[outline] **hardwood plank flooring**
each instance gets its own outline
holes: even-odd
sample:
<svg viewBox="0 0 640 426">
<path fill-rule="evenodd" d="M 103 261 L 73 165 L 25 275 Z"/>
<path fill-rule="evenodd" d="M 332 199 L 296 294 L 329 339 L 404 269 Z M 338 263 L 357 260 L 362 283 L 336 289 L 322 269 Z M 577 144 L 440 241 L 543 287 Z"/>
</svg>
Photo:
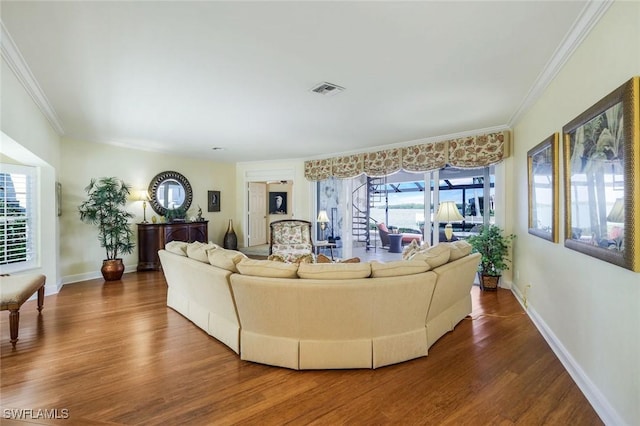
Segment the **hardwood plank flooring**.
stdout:
<svg viewBox="0 0 640 426">
<path fill-rule="evenodd" d="M 35 300 L 22 305 L 17 349 L 13 350 L 9 341 L 8 315 L 1 315 L 0 424 L 136 425 L 187 424 L 193 425 L 228 424 L 332 424 L 510 425 L 592 425 L 603 424 L 510 292 L 482 293 L 474 286 L 472 319 L 466 319 L 432 346 L 427 357 L 375 370 L 296 371 L 241 361 L 236 354 L 166 306 L 166 284 L 161 272 L 127 273 L 121 282 L 110 283 L 94 280 L 64 286 L 59 294 L 45 297 L 44 311 L 38 316 Z M 28 410 L 21 419 L 15 419 L 19 409 Z M 50 416 L 67 414 L 67 419 L 46 419 Z"/>
</svg>

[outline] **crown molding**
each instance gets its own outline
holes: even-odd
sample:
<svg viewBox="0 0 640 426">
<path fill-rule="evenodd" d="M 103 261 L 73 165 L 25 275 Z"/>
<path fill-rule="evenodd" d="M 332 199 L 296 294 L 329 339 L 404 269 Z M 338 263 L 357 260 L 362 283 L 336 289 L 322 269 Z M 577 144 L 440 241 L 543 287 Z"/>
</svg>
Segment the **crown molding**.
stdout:
<svg viewBox="0 0 640 426">
<path fill-rule="evenodd" d="M 1 55 L 31 97 L 57 133 L 60 136 L 64 135 L 64 130 L 56 113 L 31 71 L 24 58 L 20 52 L 2 21 L 0 21 L 1 34 L 0 39 Z"/>
<path fill-rule="evenodd" d="M 586 4 L 578 17 L 542 71 L 539 75 L 517 110 L 513 114 L 508 122 L 508 127 L 513 128 L 515 124 L 522 116 L 541 96 L 548 86 L 586 37 L 596 25 L 611 5 L 614 0 L 593 1 L 589 0 Z"/>
</svg>

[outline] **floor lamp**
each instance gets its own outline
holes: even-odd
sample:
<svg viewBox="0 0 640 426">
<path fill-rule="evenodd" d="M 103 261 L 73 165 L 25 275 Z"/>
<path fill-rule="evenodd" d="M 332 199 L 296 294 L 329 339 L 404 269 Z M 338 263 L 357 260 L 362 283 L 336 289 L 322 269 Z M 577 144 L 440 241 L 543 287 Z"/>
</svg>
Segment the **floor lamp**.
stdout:
<svg viewBox="0 0 640 426">
<path fill-rule="evenodd" d="M 447 222 L 444 231 L 447 241 L 451 241 L 453 234 L 453 230 L 450 221 L 460 221 L 465 219 L 460 213 L 456 204 L 454 201 L 445 201 L 440 203 L 438 211 L 436 215 L 436 220 L 439 222 Z"/>
</svg>

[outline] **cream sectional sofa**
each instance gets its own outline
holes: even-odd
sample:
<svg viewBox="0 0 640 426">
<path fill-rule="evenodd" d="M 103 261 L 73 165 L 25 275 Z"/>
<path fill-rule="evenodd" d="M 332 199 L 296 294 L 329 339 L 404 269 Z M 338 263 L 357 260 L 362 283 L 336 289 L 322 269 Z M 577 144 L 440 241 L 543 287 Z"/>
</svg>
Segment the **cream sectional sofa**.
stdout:
<svg viewBox="0 0 640 426">
<path fill-rule="evenodd" d="M 471 312 L 470 291 L 480 258 L 461 243 L 444 243 L 425 251 L 416 251 L 410 260 L 387 262 L 312 264 L 291 264 L 273 261 L 248 259 L 243 254 L 211 245 L 169 247 L 159 253 L 168 286 L 167 305 L 180 313 L 240 355 L 241 359 L 295 369 L 375 368 L 427 355 L 428 348 Z"/>
</svg>

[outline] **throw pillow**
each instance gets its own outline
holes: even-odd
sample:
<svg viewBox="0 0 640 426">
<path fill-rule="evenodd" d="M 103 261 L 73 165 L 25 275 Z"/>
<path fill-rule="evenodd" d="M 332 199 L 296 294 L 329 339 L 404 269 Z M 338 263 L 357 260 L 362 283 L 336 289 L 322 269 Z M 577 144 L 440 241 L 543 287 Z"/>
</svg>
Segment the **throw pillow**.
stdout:
<svg viewBox="0 0 640 426">
<path fill-rule="evenodd" d="M 403 260 L 407 260 L 410 258 L 420 249 L 420 245 L 418 243 L 415 239 L 403 249 L 402 258 Z"/>
<path fill-rule="evenodd" d="M 439 244 L 422 251 L 421 251 L 413 255 L 409 260 L 419 260 L 424 261 L 428 263 L 432 269 L 442 265 L 448 262 L 449 260 L 451 250 L 449 246 L 444 244 Z"/>
<path fill-rule="evenodd" d="M 168 242 L 165 246 L 165 250 L 166 250 L 172 253 L 182 256 L 187 256 L 187 247 L 188 243 L 187 242 L 179 241 L 170 241 L 172 242 Z"/>
<path fill-rule="evenodd" d="M 287 263 L 269 260 L 262 260 L 248 259 L 243 259 L 243 260 L 236 265 L 239 272 L 244 275 L 277 278 L 297 278 L 298 263 Z"/>
<path fill-rule="evenodd" d="M 358 257 L 354 257 L 352 258 L 344 259 L 339 261 L 339 263 L 360 263 L 361 261 L 362 260 Z"/>
<path fill-rule="evenodd" d="M 332 261 L 330 258 L 323 254 L 318 254 L 316 257 L 316 263 L 332 263 Z"/>
<path fill-rule="evenodd" d="M 280 262 L 285 262 L 285 258 L 283 256 L 276 254 L 272 254 L 267 257 L 267 260 L 275 261 Z"/>
</svg>

